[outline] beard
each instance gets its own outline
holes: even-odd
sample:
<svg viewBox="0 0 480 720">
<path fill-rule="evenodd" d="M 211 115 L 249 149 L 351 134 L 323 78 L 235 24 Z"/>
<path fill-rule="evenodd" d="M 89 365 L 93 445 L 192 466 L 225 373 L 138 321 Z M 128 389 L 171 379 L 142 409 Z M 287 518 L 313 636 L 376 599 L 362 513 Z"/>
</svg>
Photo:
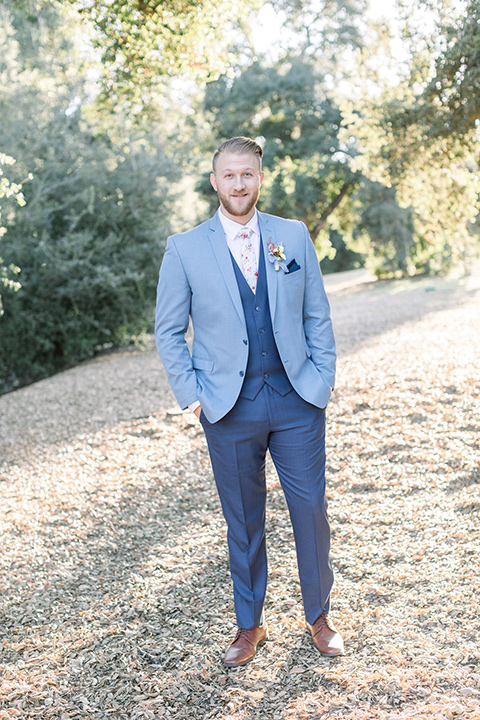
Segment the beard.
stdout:
<svg viewBox="0 0 480 720">
<path fill-rule="evenodd" d="M 255 191 L 243 197 L 234 197 L 224 194 L 218 190 L 218 196 L 222 205 L 229 214 L 235 217 L 242 217 L 248 215 L 256 205 L 260 194 L 260 186 Z"/>
</svg>

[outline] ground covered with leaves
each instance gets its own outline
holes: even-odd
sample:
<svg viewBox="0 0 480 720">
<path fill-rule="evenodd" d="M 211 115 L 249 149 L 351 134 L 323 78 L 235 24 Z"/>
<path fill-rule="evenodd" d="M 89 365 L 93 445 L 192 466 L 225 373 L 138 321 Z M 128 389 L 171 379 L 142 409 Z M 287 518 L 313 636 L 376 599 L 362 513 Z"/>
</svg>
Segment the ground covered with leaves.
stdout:
<svg viewBox="0 0 480 720">
<path fill-rule="evenodd" d="M 305 631 L 291 530 L 281 490 L 270 463 L 267 527 L 270 571 L 266 613 L 271 639 L 245 668 L 226 670 L 220 661 L 235 630 L 224 526 L 201 427 L 191 416 L 173 413 L 174 402 L 153 349 L 105 356 L 0 399 L 0 474 L 2 550 L 0 560 L 0 718 L 107 719 L 299 720 L 304 718 L 418 720 L 480 718 L 479 586 L 480 472 L 480 280 L 478 275 L 457 280 L 410 280 L 354 285 L 328 280 L 339 351 L 338 384 L 328 411 L 328 492 L 336 576 L 331 615 L 346 639 L 346 655 L 335 660 L 320 657 Z"/>
</svg>

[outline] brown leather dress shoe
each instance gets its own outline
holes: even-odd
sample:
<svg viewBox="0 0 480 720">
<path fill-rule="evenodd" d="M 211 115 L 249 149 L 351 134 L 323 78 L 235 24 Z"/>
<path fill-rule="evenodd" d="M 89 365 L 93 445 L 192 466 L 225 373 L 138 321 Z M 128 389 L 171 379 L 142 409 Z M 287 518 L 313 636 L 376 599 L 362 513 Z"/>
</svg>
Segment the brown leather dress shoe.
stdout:
<svg viewBox="0 0 480 720">
<path fill-rule="evenodd" d="M 314 645 L 322 655 L 332 657 L 344 654 L 344 645 L 342 637 L 338 632 L 326 613 L 322 613 L 313 625 L 306 623 L 312 635 Z"/>
<path fill-rule="evenodd" d="M 266 624 L 253 629 L 247 629 L 239 628 L 236 637 L 226 652 L 224 660 L 224 666 L 233 667 L 244 665 L 252 660 L 256 653 L 257 647 L 264 643 L 268 638 L 268 630 Z"/>
</svg>

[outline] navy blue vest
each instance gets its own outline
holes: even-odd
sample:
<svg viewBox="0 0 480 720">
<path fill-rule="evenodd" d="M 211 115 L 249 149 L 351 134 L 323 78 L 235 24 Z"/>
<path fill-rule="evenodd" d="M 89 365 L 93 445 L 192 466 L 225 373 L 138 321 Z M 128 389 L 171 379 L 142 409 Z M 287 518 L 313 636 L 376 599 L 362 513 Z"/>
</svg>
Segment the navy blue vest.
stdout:
<svg viewBox="0 0 480 720">
<path fill-rule="evenodd" d="M 241 297 L 246 322 L 249 347 L 249 354 L 246 372 L 240 396 L 248 399 L 253 400 L 266 382 L 281 395 L 285 395 L 293 389 L 285 371 L 277 350 L 272 327 L 268 297 L 264 253 L 260 246 L 260 254 L 256 292 L 255 296 L 232 255 L 232 261 Z"/>
</svg>

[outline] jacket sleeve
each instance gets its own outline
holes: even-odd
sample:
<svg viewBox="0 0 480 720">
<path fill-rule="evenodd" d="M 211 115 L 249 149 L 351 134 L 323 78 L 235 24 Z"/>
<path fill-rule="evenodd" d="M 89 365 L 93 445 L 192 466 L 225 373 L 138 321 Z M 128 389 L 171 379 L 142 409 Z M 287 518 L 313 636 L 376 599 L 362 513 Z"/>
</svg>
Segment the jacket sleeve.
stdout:
<svg viewBox="0 0 480 720">
<path fill-rule="evenodd" d="M 179 405 L 183 409 L 197 399 L 197 391 L 196 378 L 192 363 L 192 358 L 185 337 L 188 328 L 192 294 L 186 273 L 177 249 L 174 237 L 169 237 L 159 275 L 155 320 L 155 339 L 158 352 L 166 370 L 168 379 Z"/>
<path fill-rule="evenodd" d="M 335 381 L 336 354 L 334 337 L 329 304 L 326 294 L 317 256 L 313 243 L 308 233 L 306 226 L 302 223 L 305 234 L 306 250 L 306 280 L 304 300 L 304 312 L 303 319 L 305 336 L 312 360 L 318 370 L 333 389 Z"/>
</svg>

